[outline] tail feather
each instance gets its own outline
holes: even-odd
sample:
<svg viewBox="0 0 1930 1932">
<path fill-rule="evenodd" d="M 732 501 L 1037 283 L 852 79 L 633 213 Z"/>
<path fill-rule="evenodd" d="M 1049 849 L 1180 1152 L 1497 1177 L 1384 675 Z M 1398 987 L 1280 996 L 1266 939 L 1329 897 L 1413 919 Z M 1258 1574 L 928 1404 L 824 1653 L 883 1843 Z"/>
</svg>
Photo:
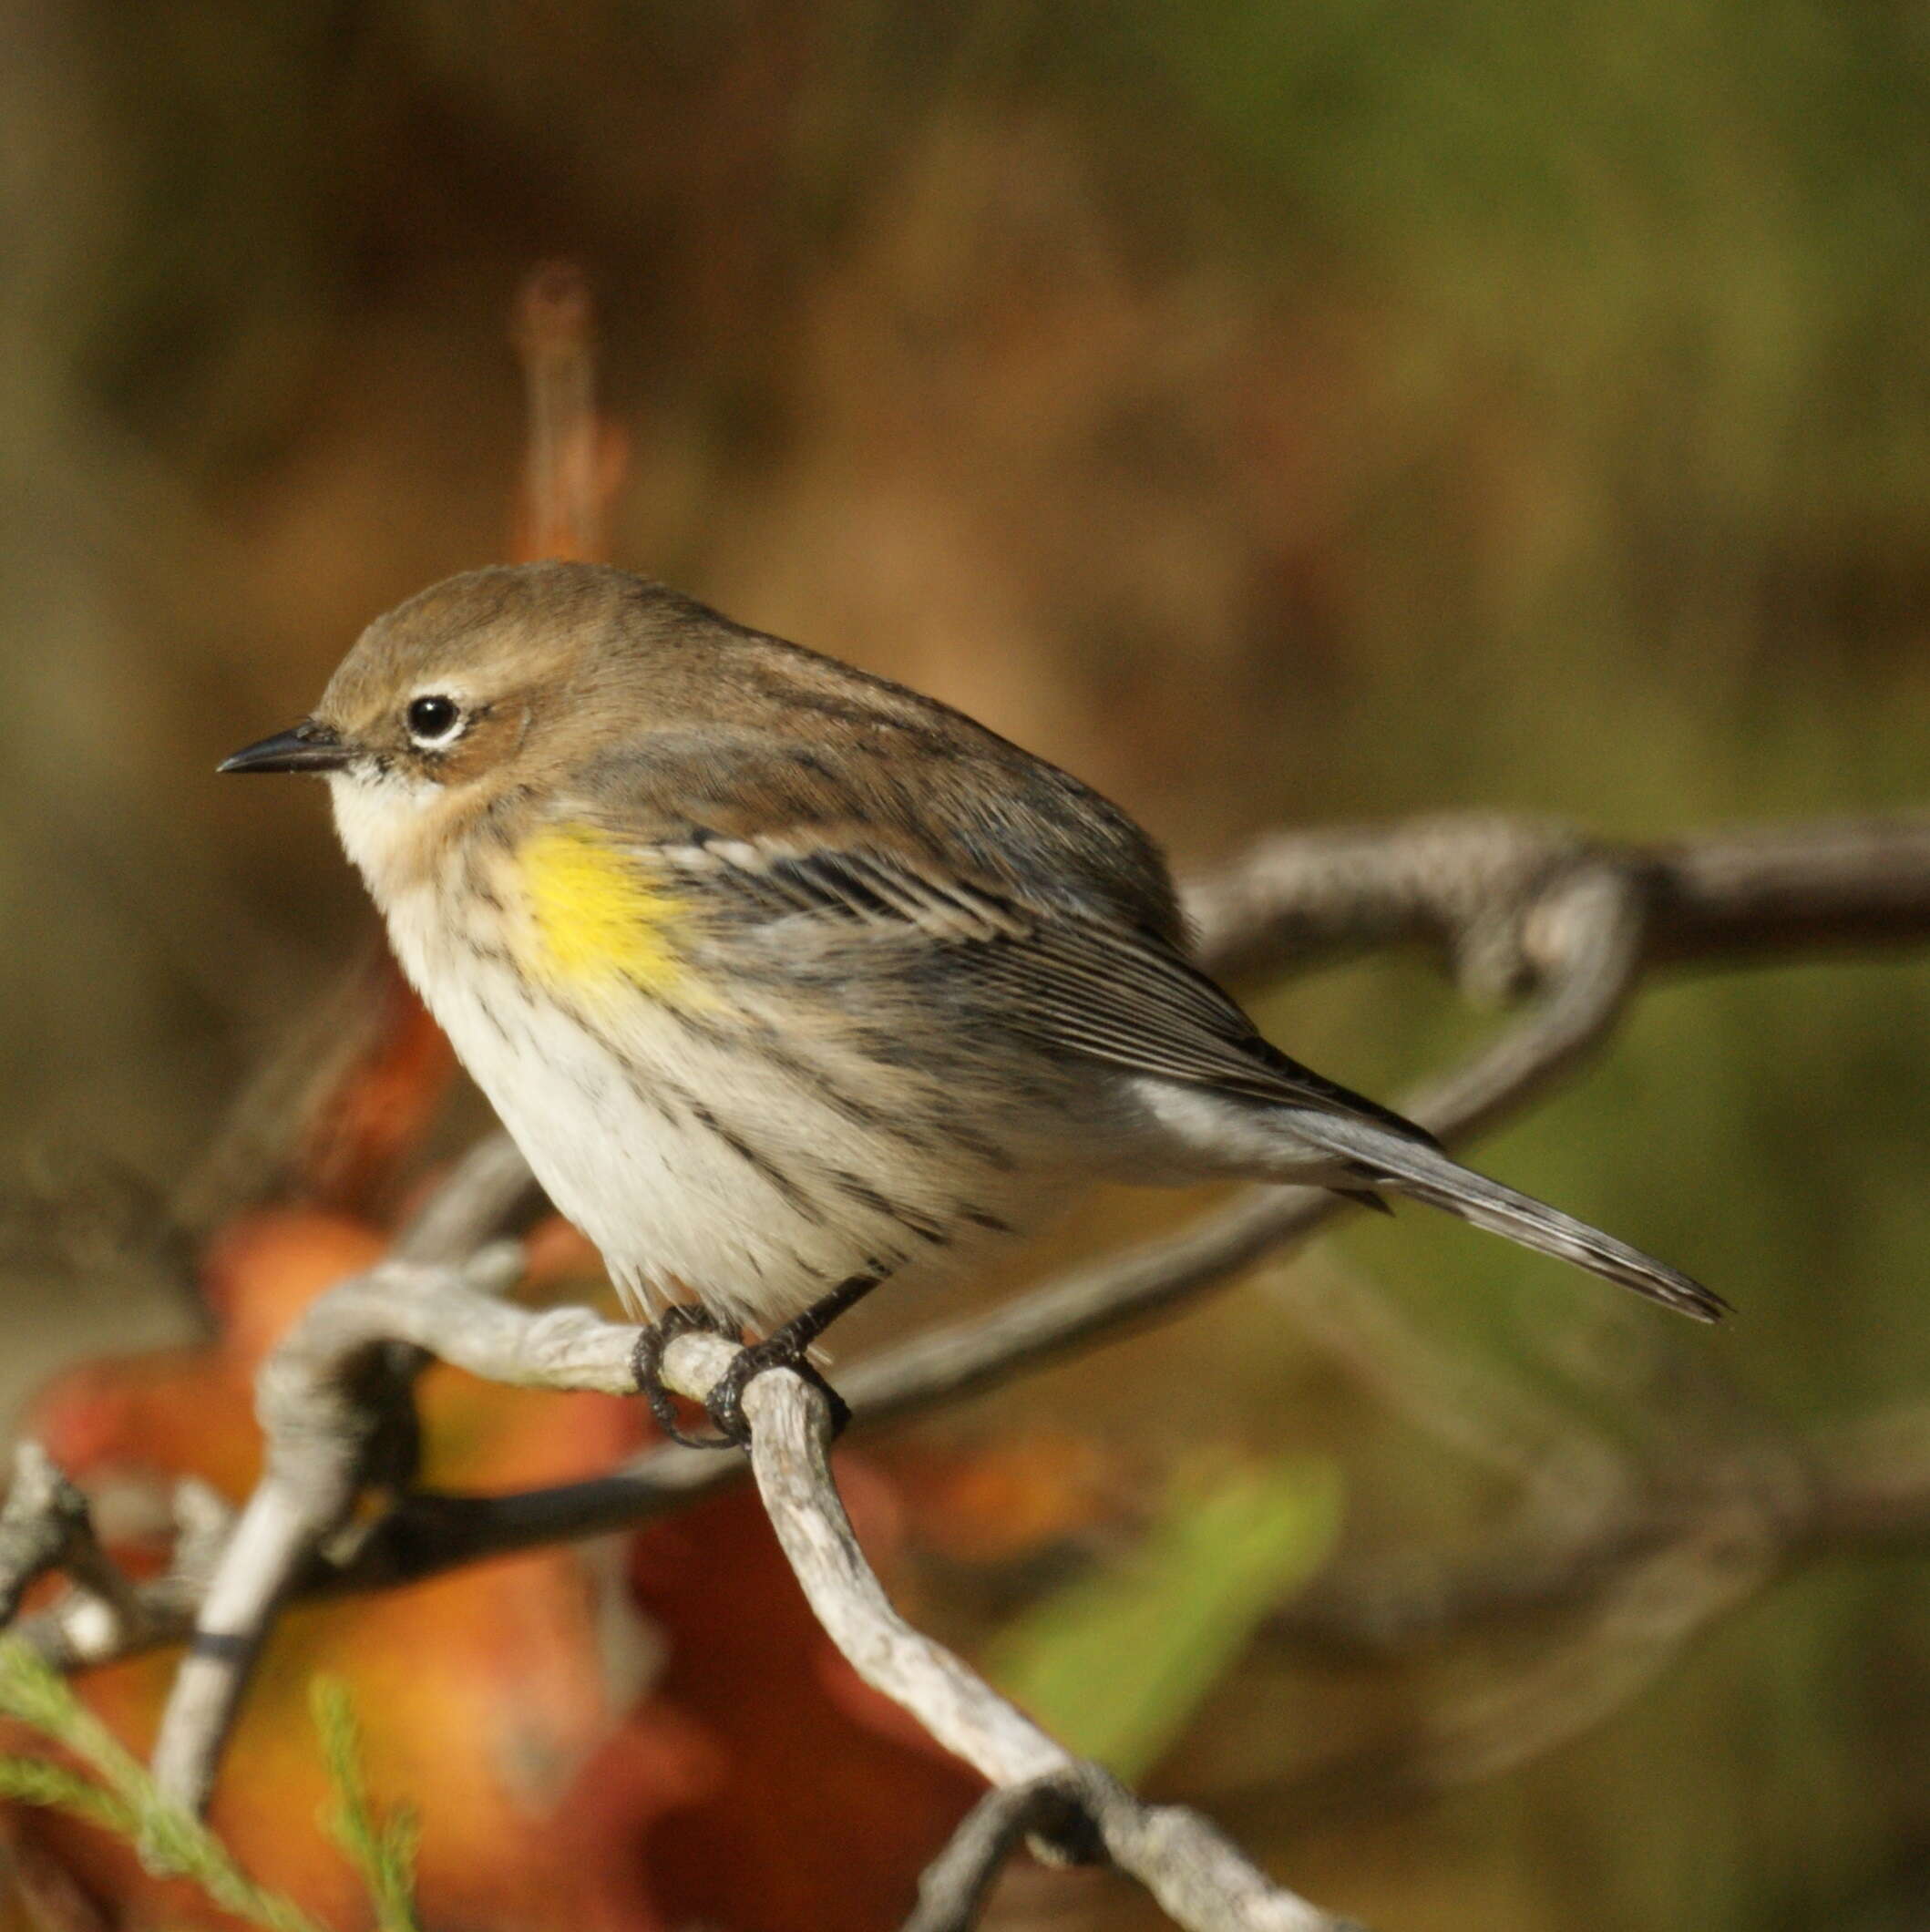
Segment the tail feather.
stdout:
<svg viewBox="0 0 1930 1932">
<path fill-rule="evenodd" d="M 1424 1142 L 1400 1137 L 1371 1121 L 1293 1110 L 1293 1137 L 1340 1157 L 1362 1182 L 1411 1197 L 1529 1248 L 1563 1259 L 1697 1320 L 1712 1322 L 1730 1310 L 1728 1302 L 1689 1277 L 1562 1211 L 1463 1166 Z"/>
</svg>

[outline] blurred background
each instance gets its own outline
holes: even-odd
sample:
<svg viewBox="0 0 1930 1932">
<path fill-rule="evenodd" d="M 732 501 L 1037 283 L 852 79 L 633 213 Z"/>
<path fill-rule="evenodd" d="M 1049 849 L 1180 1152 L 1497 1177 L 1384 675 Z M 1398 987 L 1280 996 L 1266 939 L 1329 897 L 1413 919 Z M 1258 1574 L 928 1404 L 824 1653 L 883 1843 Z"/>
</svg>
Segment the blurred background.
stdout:
<svg viewBox="0 0 1930 1932">
<path fill-rule="evenodd" d="M 507 554 L 525 426 L 510 305 L 533 263 L 569 257 L 597 293 L 602 405 L 629 439 L 610 550 L 746 620 L 932 690 L 1101 786 L 1196 866 L 1265 827 L 1498 806 L 1626 836 L 1919 805 L 1930 710 L 1930 19 L 1918 5 L 1569 0 L 734 0 L 733 5 L 287 0 L 269 8 L 11 0 L 0 8 L 0 666 L 1 1394 L 13 1415 L 58 1365 L 194 1338 L 178 1228 L 232 1100 L 374 935 L 314 787 L 214 782 L 221 755 L 299 716 L 365 621 L 433 579 Z M 1369 1286 L 1458 1377 L 1637 1459 L 1684 1423 L 1668 1392 L 1693 1377 L 1701 1407 L 1806 1427 L 1930 1392 L 1930 962 L 1904 956 L 1763 967 L 1658 984 L 1588 1074 L 1482 1152 L 1485 1165 L 1694 1269 L 1742 1310 L 1720 1336 L 1669 1332 L 1551 1266 L 1418 1215 L 1334 1237 L 1169 1327 L 939 1420 L 878 1454 L 909 1518 L 899 1587 L 974 1656 L 1032 1655 L 1220 1468 L 1315 1467 L 1337 1493 L 1342 1555 L 1475 1546 L 1514 1494 L 1508 1471 L 1446 1451 L 1284 1300 Z M 1547 1632 L 1378 1661 L 1314 1656 L 1254 1613 L 1134 1769 L 1157 1792 L 1206 1804 L 1302 1891 L 1391 1930 L 1930 1926 L 1930 1588 L 1904 1560 L 1818 1564 L 1608 1690 L 1581 1667 L 1547 1732 Z M 1422 961 L 1393 960 L 1247 991 L 1275 1038 L 1350 1084 L 1391 1094 L 1490 1028 Z M 1142 1925 L 1146 1907 L 1073 1877 L 1008 1887 L 1004 1924 Z M 991 1485 L 987 1522 L 1045 1509 L 1037 1536 L 919 1536 L 918 1495 L 955 1495 L 959 1469 Z M 1107 1202 L 1057 1240 L 1057 1258 L 1172 1215 L 1174 1203 Z M 1483 1716 L 1483 1748 L 1412 1752 Z M 846 1833 L 831 1768 L 816 1830 Z"/>
</svg>

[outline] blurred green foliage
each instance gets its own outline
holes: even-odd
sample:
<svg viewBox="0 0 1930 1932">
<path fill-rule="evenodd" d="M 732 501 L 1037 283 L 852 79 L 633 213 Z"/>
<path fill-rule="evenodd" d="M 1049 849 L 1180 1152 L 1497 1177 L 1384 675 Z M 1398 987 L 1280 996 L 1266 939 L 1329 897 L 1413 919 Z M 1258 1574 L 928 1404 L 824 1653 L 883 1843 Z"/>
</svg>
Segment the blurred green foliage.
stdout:
<svg viewBox="0 0 1930 1932">
<path fill-rule="evenodd" d="M 1334 1468 L 1297 1458 L 1268 1468 L 1183 1468 L 1175 1474 L 1132 1559 L 1055 1593 L 1002 1630 L 985 1664 L 993 1683 L 1077 1754 L 1095 1760 L 1129 1783 L 1144 1777 L 1192 1721 L 1207 1693 L 1240 1660 L 1259 1624 L 1318 1571 L 1332 1552 L 1339 1526 L 1340 1486 Z"/>
</svg>

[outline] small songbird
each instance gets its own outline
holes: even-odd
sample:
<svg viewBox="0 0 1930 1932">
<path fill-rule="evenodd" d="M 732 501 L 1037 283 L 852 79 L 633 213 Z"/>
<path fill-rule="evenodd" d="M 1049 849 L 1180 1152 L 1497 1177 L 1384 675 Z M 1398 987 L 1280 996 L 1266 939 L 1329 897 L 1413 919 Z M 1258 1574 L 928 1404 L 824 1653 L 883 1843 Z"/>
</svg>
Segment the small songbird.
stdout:
<svg viewBox="0 0 1930 1932">
<path fill-rule="evenodd" d="M 642 1319 L 693 1301 L 715 1322 L 762 1335 L 711 1407 L 728 1434 L 742 1435 L 736 1401 L 750 1372 L 799 1356 L 830 1321 L 878 1282 L 928 1277 L 1038 1223 L 1081 1186 L 1103 1179 L 1160 1185 L 1232 1177 L 1410 1196 L 1707 1321 L 1725 1305 L 1696 1281 L 1587 1225 L 1454 1163 L 1423 1129 L 1288 1059 L 1192 961 L 1169 873 L 1155 844 L 1124 812 L 1073 778 L 937 701 L 738 623 L 657 583 L 601 565 L 550 563 L 479 570 L 435 585 L 368 627 L 305 722 L 231 755 L 221 770 L 325 773 L 342 842 L 369 887 L 400 961 L 554 1202 L 600 1248 L 626 1304 Z"/>
</svg>

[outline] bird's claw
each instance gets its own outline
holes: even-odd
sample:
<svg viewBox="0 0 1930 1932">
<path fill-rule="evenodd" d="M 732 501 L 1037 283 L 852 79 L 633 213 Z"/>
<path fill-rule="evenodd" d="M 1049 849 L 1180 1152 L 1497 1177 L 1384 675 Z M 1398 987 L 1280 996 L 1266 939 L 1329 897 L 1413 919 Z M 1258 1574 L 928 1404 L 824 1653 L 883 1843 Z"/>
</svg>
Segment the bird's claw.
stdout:
<svg viewBox="0 0 1930 1932">
<path fill-rule="evenodd" d="M 693 1434 L 683 1426 L 672 1394 L 662 1380 L 663 1359 L 670 1343 L 687 1333 L 712 1333 L 736 1340 L 735 1331 L 723 1320 L 698 1304 L 677 1302 L 641 1330 L 631 1359 L 635 1385 L 646 1400 L 660 1431 L 673 1442 L 693 1448 L 730 1448 L 739 1446 L 738 1439 L 727 1433 L 723 1436 Z"/>
<path fill-rule="evenodd" d="M 747 1448 L 751 1431 L 743 1411 L 743 1398 L 752 1381 L 769 1369 L 786 1369 L 816 1388 L 828 1405 L 834 1440 L 851 1420 L 849 1407 L 807 1358 L 808 1341 L 782 1329 L 764 1340 L 744 1346 L 707 1394 L 703 1403 L 717 1434 L 695 1434 L 685 1428 L 662 1375 L 663 1356 L 671 1343 L 683 1335 L 700 1332 L 737 1339 L 732 1325 L 696 1304 L 676 1303 L 641 1331 L 631 1360 L 634 1380 L 661 1431 L 671 1440 L 689 1447 L 710 1449 Z"/>
<path fill-rule="evenodd" d="M 727 1444 L 747 1448 L 751 1432 L 742 1406 L 744 1393 L 756 1376 L 774 1369 L 788 1370 L 816 1389 L 826 1402 L 830 1413 L 832 1440 L 841 1434 L 851 1419 L 850 1408 L 804 1352 L 807 1344 L 780 1330 L 764 1340 L 744 1347 L 705 1397 L 705 1410 Z"/>
</svg>

